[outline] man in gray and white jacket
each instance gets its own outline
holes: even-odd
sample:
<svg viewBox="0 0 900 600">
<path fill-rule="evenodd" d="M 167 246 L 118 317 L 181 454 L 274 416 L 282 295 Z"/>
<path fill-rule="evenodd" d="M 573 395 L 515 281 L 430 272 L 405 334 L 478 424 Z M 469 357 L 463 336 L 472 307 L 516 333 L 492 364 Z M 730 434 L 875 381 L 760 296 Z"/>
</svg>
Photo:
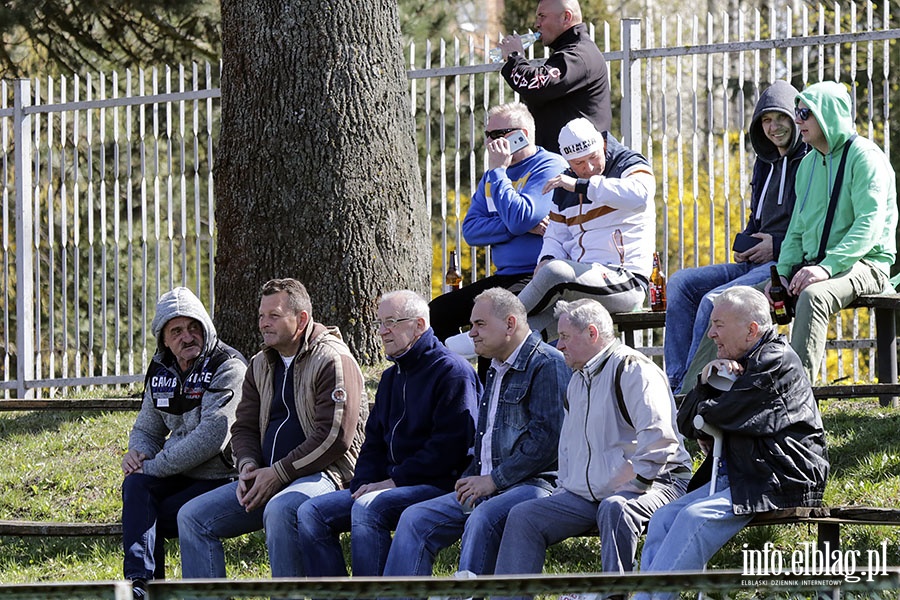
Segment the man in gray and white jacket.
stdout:
<svg viewBox="0 0 900 600">
<path fill-rule="evenodd" d="M 188 288 L 178 287 L 160 296 L 151 328 L 158 341 L 157 350 L 146 373 L 143 403 L 130 435 L 128 449 L 122 460 L 124 479 L 122 486 L 123 514 L 124 577 L 132 581 L 135 598 L 146 596 L 146 580 L 164 578 L 164 537 L 177 537 L 177 512 L 185 502 L 225 483 L 237 475 L 231 457 L 229 432 L 241 394 L 241 386 L 246 369 L 246 361 L 240 353 L 219 340 L 210 316 L 199 299 Z"/>
<path fill-rule="evenodd" d="M 685 493 L 690 474 L 691 461 L 676 426 L 676 408 L 664 373 L 654 363 L 616 340 L 611 319 L 605 308 L 594 299 L 558 303 L 556 311 L 559 321 L 559 349 L 574 372 L 567 388 L 564 420 L 560 434 L 558 488 L 552 495 L 518 504 L 509 512 L 497 560 L 495 574 L 540 573 L 548 546 L 570 537 L 583 535 L 598 527 L 600 533 L 602 570 L 606 572 L 632 571 L 637 542 L 654 511 Z"/>
</svg>

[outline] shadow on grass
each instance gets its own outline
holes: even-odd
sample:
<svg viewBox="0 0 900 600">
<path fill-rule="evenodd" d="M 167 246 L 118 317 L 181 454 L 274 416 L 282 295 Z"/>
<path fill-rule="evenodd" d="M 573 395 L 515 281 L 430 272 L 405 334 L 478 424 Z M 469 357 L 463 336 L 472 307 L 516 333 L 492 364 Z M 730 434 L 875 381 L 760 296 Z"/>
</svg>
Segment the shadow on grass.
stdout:
<svg viewBox="0 0 900 600">
<path fill-rule="evenodd" d="M 94 419 L 107 413 L 99 411 L 74 411 L 66 410 L 54 411 L 46 409 L 30 411 L 0 412 L 0 442 L 12 436 L 58 430 L 63 424 Z M 132 413 L 131 421 L 137 413 Z"/>
</svg>

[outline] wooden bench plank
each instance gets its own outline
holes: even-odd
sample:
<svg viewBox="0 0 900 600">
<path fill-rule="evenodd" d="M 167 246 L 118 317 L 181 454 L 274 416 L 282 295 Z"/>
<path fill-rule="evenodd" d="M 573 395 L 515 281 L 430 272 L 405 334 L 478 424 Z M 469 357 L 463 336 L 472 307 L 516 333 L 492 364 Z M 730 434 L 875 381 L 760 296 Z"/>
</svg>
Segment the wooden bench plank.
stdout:
<svg viewBox="0 0 900 600">
<path fill-rule="evenodd" d="M 848 524 L 872 526 L 900 526 L 900 508 L 892 508 L 857 506 L 840 506 L 836 507 L 802 507 L 778 510 L 757 514 L 747 526 L 765 526 L 783 524 L 796 524 L 809 523 L 817 525 L 817 542 L 820 549 L 825 549 L 826 543 L 831 550 L 840 550 L 840 528 L 842 524 Z"/>
<path fill-rule="evenodd" d="M 133 411 L 140 410 L 142 398 L 103 398 L 101 399 L 51 399 L 29 400 L 0 400 L 0 411 L 62 410 L 71 410 L 75 411 L 84 410 Z"/>
<path fill-rule="evenodd" d="M 121 523 L 72 523 L 17 520 L 0 520 L 0 535 L 11 536 L 121 536 L 122 532 Z"/>
</svg>

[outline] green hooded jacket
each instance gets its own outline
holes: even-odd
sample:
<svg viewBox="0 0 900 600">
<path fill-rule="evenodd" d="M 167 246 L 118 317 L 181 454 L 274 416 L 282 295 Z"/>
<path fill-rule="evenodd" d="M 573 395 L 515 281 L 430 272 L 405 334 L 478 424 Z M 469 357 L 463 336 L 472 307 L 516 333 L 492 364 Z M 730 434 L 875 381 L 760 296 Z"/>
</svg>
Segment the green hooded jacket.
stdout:
<svg viewBox="0 0 900 600">
<path fill-rule="evenodd" d="M 826 247 L 825 257 L 819 264 L 832 276 L 846 271 L 861 259 L 865 259 L 888 275 L 896 254 L 895 234 L 898 216 L 895 174 L 884 151 L 865 137 L 858 136 L 850 148 L 835 215 Z M 793 266 L 817 257 L 834 180 L 847 141 L 856 131 L 851 112 L 851 100 L 845 85 L 835 82 L 823 82 L 812 85 L 797 95 L 796 101 L 802 100 L 811 110 L 828 143 L 829 151 L 826 155 L 812 148 L 799 166 L 795 179 L 796 203 L 778 261 L 778 272 L 788 278 Z"/>
</svg>

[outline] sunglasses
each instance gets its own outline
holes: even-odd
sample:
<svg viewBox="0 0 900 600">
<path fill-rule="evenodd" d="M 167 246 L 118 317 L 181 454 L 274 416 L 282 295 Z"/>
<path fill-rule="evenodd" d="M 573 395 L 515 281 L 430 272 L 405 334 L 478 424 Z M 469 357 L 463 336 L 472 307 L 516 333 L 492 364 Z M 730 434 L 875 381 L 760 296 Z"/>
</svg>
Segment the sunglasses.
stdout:
<svg viewBox="0 0 900 600">
<path fill-rule="evenodd" d="M 492 140 L 496 140 L 505 136 L 517 130 L 519 128 L 510 128 L 506 129 L 485 130 L 485 136 Z"/>
<path fill-rule="evenodd" d="M 808 120 L 812 114 L 811 109 L 807 107 L 799 107 L 799 106 L 795 108 L 795 113 L 796 117 L 802 121 Z"/>
</svg>

